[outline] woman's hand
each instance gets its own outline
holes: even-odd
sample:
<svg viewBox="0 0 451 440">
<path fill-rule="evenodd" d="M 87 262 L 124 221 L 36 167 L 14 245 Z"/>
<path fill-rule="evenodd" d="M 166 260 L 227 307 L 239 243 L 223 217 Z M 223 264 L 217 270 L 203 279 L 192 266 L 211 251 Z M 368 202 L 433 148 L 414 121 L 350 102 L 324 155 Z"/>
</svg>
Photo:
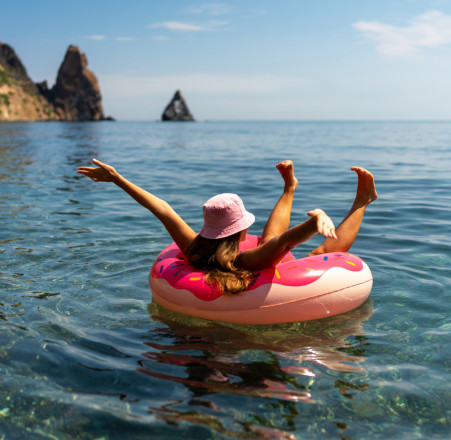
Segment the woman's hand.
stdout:
<svg viewBox="0 0 451 440">
<path fill-rule="evenodd" d="M 337 239 L 335 231 L 335 227 L 331 219 L 327 216 L 323 210 L 319 209 L 315 209 L 307 213 L 310 217 L 315 218 L 317 223 L 317 232 L 322 235 L 326 238 L 330 238 Z"/>
<path fill-rule="evenodd" d="M 93 163 L 98 166 L 98 168 L 92 167 L 78 167 L 77 173 L 85 175 L 91 179 L 96 182 L 100 181 L 103 182 L 112 182 L 116 180 L 119 175 L 114 168 L 106 164 L 100 162 L 96 159 L 92 159 Z"/>
</svg>

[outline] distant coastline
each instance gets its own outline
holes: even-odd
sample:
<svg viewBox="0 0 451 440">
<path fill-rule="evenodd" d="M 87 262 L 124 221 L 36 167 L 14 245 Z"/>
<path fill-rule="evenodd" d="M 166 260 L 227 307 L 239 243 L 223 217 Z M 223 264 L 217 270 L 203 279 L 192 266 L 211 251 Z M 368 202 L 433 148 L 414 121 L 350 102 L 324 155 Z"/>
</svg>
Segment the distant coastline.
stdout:
<svg viewBox="0 0 451 440">
<path fill-rule="evenodd" d="M 113 118 L 104 116 L 99 84 L 95 74 L 88 69 L 86 55 L 81 52 L 78 47 L 70 45 L 59 69 L 55 85 L 50 90 L 46 81 L 35 83 L 29 78 L 25 67 L 12 47 L 0 41 L 0 122 L 29 121 L 92 121 L 113 120 Z"/>
</svg>

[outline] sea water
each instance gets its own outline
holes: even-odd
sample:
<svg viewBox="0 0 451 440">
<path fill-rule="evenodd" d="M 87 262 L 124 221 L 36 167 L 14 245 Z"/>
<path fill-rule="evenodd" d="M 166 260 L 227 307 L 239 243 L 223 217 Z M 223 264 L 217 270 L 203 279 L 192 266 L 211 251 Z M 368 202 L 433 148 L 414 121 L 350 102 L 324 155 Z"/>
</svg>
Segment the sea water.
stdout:
<svg viewBox="0 0 451 440">
<path fill-rule="evenodd" d="M 2 123 L 0 132 L 0 438 L 5 439 L 244 439 L 447 439 L 451 436 L 450 323 L 451 229 L 451 122 L 201 122 L 195 123 L 103 122 L 99 123 Z M 338 224 L 347 212 L 355 195 L 356 175 L 349 169 L 354 165 L 366 167 L 375 175 L 379 199 L 369 207 L 352 251 L 368 263 L 375 279 L 370 299 L 355 311 L 323 320 L 266 326 L 233 325 L 191 318 L 164 310 L 153 302 L 147 279 L 153 260 L 171 240 L 159 221 L 111 183 L 96 183 L 76 173 L 77 167 L 89 165 L 93 157 L 112 165 L 128 179 L 168 201 L 196 231 L 202 226 L 202 203 L 219 192 L 237 192 L 257 219 L 249 232 L 259 234 L 284 185 L 274 165 L 282 159 L 292 159 L 300 182 L 293 205 L 292 224 L 307 220 L 306 211 L 320 207 Z M 294 250 L 299 258 L 322 241 L 318 236 Z"/>
</svg>

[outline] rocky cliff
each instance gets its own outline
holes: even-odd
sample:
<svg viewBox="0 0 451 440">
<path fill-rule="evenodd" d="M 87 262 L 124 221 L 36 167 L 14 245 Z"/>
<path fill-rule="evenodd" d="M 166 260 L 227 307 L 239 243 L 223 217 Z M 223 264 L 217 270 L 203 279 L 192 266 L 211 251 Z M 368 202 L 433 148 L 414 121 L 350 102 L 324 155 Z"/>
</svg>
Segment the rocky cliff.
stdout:
<svg viewBox="0 0 451 440">
<path fill-rule="evenodd" d="M 0 42 L 0 121 L 26 121 L 49 120 L 59 120 L 54 107 L 46 98 L 41 95 L 38 88 L 29 78 L 25 68 L 13 49 L 9 46 Z"/>
<path fill-rule="evenodd" d="M 36 84 L 32 82 L 19 58 L 10 46 L 0 43 L 0 121 L 38 121 L 49 120 L 72 121 L 96 121 L 104 119 L 99 85 L 96 76 L 88 69 L 86 56 L 75 46 L 69 46 L 62 64 L 58 72 L 56 83 L 52 89 L 48 88 L 46 81 Z"/>
<path fill-rule="evenodd" d="M 162 115 L 162 121 L 194 121 L 194 118 L 191 113 L 181 92 L 182 91 L 177 90 L 174 96 L 170 102 L 165 109 Z"/>
</svg>

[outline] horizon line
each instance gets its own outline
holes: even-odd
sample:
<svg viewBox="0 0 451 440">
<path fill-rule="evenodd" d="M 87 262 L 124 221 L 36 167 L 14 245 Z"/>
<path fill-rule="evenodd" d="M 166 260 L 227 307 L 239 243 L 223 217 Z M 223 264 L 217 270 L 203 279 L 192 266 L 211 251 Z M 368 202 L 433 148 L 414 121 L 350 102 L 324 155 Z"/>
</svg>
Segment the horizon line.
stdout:
<svg viewBox="0 0 451 440">
<path fill-rule="evenodd" d="M 227 122 L 451 122 L 451 117 L 448 119 L 197 119 L 193 121 L 163 121 L 159 119 L 115 119 L 111 122 L 148 122 L 161 123 L 159 122 L 169 123 L 173 122 L 190 123 Z"/>
</svg>

